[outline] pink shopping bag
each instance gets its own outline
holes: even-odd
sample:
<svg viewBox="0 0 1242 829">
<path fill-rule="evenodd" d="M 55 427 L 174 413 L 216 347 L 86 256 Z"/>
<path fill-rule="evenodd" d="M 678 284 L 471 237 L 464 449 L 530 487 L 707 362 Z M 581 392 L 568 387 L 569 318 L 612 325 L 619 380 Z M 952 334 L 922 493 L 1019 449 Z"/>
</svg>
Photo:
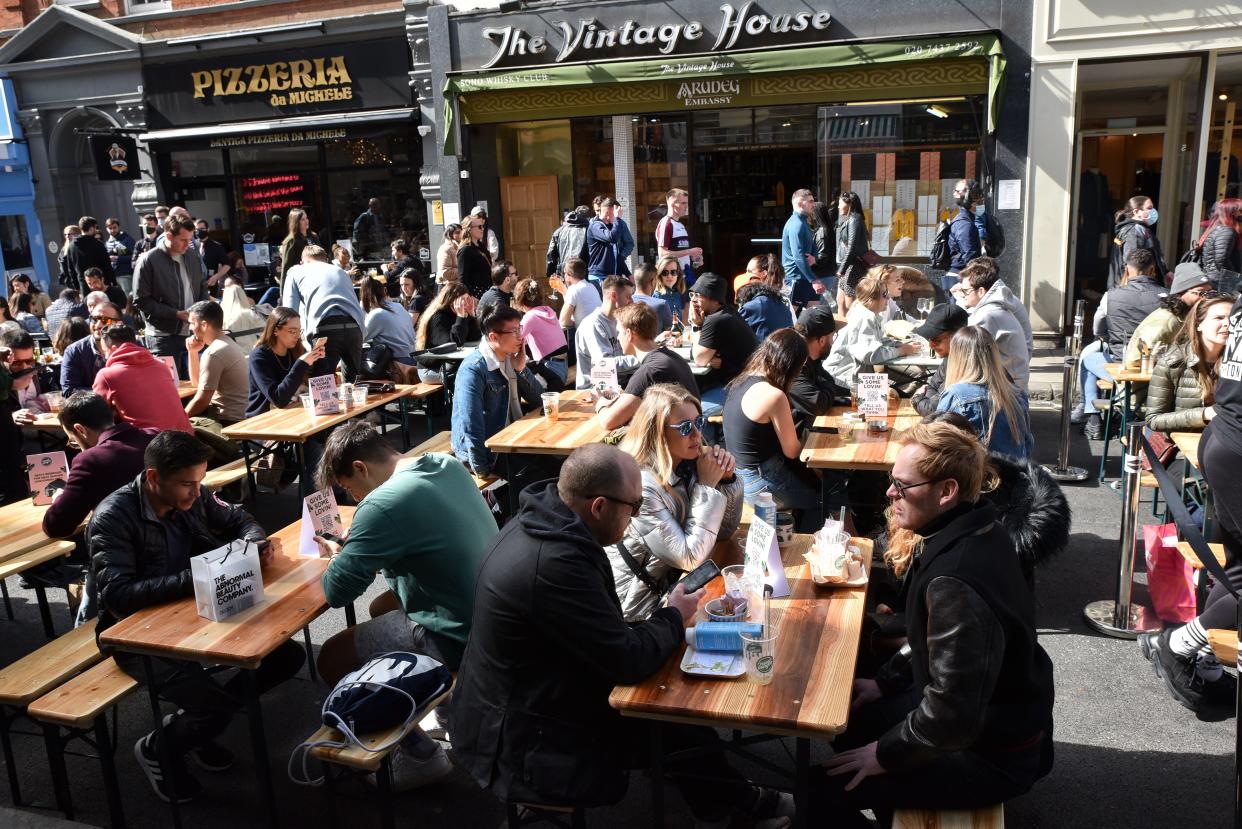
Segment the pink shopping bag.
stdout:
<svg viewBox="0 0 1242 829">
<path fill-rule="evenodd" d="M 1176 524 L 1144 525 L 1143 531 L 1149 591 L 1156 614 L 1161 619 L 1168 622 L 1185 623 L 1196 617 L 1197 612 L 1196 599 L 1193 581 L 1193 569 L 1177 549 L 1178 540 Z"/>
</svg>

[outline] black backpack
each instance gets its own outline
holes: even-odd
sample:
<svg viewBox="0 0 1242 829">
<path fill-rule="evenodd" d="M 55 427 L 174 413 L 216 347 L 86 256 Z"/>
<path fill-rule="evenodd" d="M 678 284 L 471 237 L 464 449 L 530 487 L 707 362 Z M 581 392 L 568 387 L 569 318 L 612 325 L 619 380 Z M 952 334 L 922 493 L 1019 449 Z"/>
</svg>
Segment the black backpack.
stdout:
<svg viewBox="0 0 1242 829">
<path fill-rule="evenodd" d="M 984 255 L 993 258 L 1001 257 L 1005 249 L 1005 236 L 1002 225 L 989 212 L 986 216 L 986 230 L 987 238 L 983 244 Z"/>
<path fill-rule="evenodd" d="M 951 221 L 943 220 L 939 223 L 929 258 L 929 264 L 932 269 L 939 270 L 947 270 L 952 260 L 949 244 Z"/>
</svg>

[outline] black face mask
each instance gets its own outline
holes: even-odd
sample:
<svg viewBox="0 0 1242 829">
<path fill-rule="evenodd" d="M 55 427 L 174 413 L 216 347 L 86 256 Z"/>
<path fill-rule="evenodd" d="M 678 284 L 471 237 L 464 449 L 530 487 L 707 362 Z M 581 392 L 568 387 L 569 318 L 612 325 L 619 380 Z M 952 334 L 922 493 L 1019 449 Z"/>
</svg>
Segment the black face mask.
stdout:
<svg viewBox="0 0 1242 829">
<path fill-rule="evenodd" d="M 147 227 L 146 230 L 146 235 L 153 236 L 157 234 L 159 228 L 151 227 Z"/>
<path fill-rule="evenodd" d="M 200 239 L 206 239 L 209 235 L 209 231 L 199 229 L 201 230 L 196 231 L 196 236 Z"/>
</svg>

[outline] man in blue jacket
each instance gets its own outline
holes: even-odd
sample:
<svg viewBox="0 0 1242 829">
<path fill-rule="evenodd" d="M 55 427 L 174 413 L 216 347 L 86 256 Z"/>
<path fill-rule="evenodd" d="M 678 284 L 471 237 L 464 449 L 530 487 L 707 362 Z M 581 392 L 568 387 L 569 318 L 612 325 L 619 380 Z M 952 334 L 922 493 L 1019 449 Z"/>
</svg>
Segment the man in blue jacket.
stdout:
<svg viewBox="0 0 1242 829">
<path fill-rule="evenodd" d="M 601 280 L 610 275 L 631 275 L 627 259 L 634 246 L 633 238 L 624 222 L 620 217 L 621 206 L 615 199 L 608 197 L 602 200 L 599 216 L 590 222 L 587 234 L 589 258 L 588 277 L 593 280 Z"/>
<path fill-rule="evenodd" d="M 815 206 L 816 200 L 810 190 L 801 189 L 794 192 L 792 198 L 793 211 L 782 232 L 782 263 L 785 273 L 785 287 L 789 291 L 791 303 L 799 309 L 823 293 L 824 289 L 812 270 L 816 262 L 816 246 L 807 218 Z"/>
<path fill-rule="evenodd" d="M 946 291 L 958 284 L 960 271 L 971 261 L 983 255 L 980 237 L 974 221 L 974 212 L 977 204 L 981 209 L 985 203 L 984 193 L 977 187 L 969 187 L 966 182 L 959 182 L 954 192 L 959 208 L 958 214 L 951 220 L 948 240 L 951 259 L 948 270 L 942 278 L 942 285 Z"/>
</svg>

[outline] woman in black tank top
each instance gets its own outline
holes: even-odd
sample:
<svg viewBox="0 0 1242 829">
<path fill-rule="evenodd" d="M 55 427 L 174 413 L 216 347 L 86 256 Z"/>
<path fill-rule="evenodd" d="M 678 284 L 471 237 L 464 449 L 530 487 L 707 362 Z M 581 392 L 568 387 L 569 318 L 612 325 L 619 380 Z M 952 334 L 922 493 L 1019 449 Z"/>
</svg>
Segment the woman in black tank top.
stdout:
<svg viewBox="0 0 1242 829">
<path fill-rule="evenodd" d="M 792 410 L 786 391 L 802 369 L 808 356 L 805 339 L 793 329 L 786 328 L 773 332 L 753 354 L 742 373 L 729 384 L 723 415 L 727 447 L 737 460 L 737 472 L 744 482 L 746 501 L 752 501 L 764 490 L 772 494 L 778 509 L 794 511 L 797 532 L 812 532 L 822 528 L 823 512 L 818 478 L 797 460 L 802 446 L 793 421 Z"/>
</svg>

